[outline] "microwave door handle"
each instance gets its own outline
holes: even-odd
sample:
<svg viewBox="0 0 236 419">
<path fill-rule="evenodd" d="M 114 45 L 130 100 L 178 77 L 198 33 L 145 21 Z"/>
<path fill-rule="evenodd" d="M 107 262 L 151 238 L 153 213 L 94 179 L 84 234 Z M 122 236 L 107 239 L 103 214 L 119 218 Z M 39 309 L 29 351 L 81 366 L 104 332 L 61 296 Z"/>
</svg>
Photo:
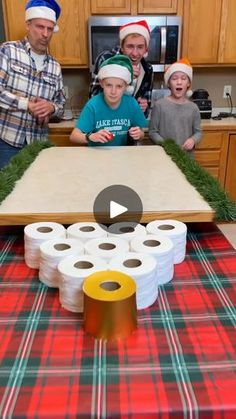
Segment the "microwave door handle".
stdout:
<svg viewBox="0 0 236 419">
<path fill-rule="evenodd" d="M 166 50 L 166 36 L 167 32 L 166 27 L 161 27 L 161 53 L 160 62 L 161 64 L 165 64 Z"/>
</svg>

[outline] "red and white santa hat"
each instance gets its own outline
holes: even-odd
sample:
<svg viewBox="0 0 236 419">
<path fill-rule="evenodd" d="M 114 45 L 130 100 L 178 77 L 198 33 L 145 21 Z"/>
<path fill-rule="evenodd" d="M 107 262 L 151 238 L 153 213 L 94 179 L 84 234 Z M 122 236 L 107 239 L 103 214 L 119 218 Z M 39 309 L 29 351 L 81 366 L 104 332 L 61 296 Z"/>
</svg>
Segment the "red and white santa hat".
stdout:
<svg viewBox="0 0 236 419">
<path fill-rule="evenodd" d="M 140 20 L 142 21 L 133 22 L 126 24 L 120 27 L 119 31 L 119 35 L 120 41 L 121 43 L 128 35 L 133 34 L 138 34 L 144 37 L 146 41 L 147 47 L 148 47 L 150 40 L 150 30 L 148 25 L 146 21 L 144 20 Z"/>
<path fill-rule="evenodd" d="M 166 85 L 168 85 L 169 80 L 173 73 L 176 72 L 182 72 L 186 74 L 189 78 L 190 82 L 192 82 L 193 74 L 193 70 L 191 65 L 188 59 L 187 58 L 183 58 L 175 62 L 166 68 L 164 75 L 164 80 Z"/>
</svg>

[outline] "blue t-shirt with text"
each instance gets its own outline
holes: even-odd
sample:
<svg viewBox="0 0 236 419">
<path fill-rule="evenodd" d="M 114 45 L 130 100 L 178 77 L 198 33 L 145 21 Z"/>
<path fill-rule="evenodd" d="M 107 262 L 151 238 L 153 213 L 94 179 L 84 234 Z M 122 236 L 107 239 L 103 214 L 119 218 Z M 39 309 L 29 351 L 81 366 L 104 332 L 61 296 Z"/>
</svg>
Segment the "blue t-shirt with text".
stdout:
<svg viewBox="0 0 236 419">
<path fill-rule="evenodd" d="M 76 127 L 85 133 L 97 132 L 102 129 L 106 129 L 114 135 L 113 140 L 106 143 L 100 143 L 91 141 L 87 142 L 89 146 L 122 146 L 127 144 L 127 133 L 129 128 L 137 126 L 143 128 L 147 126 L 147 121 L 137 101 L 131 96 L 124 94 L 121 99 L 120 105 L 115 109 L 110 108 L 104 99 L 103 91 L 89 100 L 84 107 L 76 123 Z"/>
</svg>

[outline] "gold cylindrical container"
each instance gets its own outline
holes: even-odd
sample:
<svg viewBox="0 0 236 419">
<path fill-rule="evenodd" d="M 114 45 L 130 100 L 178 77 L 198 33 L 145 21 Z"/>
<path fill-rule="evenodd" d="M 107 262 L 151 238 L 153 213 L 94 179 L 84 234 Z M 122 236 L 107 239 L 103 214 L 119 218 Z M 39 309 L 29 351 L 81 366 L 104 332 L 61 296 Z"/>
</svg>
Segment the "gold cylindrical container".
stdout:
<svg viewBox="0 0 236 419">
<path fill-rule="evenodd" d="M 126 337 L 137 328 L 136 288 L 135 281 L 129 275 L 116 271 L 100 271 L 91 275 L 86 278 L 83 285 L 84 297 L 84 327 L 86 332 L 99 339 L 104 339 L 108 340 Z"/>
</svg>

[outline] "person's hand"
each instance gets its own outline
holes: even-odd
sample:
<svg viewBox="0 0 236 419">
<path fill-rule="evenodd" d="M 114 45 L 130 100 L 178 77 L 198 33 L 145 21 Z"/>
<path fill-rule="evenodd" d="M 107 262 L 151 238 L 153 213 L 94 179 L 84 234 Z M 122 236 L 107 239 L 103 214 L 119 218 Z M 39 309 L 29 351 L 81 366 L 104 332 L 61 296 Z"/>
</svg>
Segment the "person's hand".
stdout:
<svg viewBox="0 0 236 419">
<path fill-rule="evenodd" d="M 145 112 L 148 106 L 148 104 L 147 99 L 139 97 L 137 100 L 142 111 Z"/>
<path fill-rule="evenodd" d="M 138 127 L 132 127 L 128 130 L 129 134 L 132 139 L 137 141 L 143 137 L 143 132 L 140 127 L 136 126 Z"/>
<path fill-rule="evenodd" d="M 54 106 L 51 102 L 41 98 L 35 98 L 34 100 L 30 100 L 28 104 L 28 108 L 30 113 L 36 118 L 40 121 L 45 120 L 45 118 L 49 118 L 49 117 L 54 111 Z"/>
<path fill-rule="evenodd" d="M 193 149 L 195 145 L 195 143 L 193 139 L 194 138 L 188 138 L 184 143 L 182 146 L 182 149 L 188 151 Z"/>
<path fill-rule="evenodd" d="M 105 129 L 102 129 L 95 133 L 90 134 L 89 136 L 89 140 L 93 142 L 97 142 L 106 143 L 110 141 L 114 138 L 113 134 L 109 131 Z"/>
<path fill-rule="evenodd" d="M 46 118 L 41 118 L 37 117 L 37 121 L 38 125 L 43 126 L 43 125 L 47 125 L 49 122 L 49 116 L 44 117 Z"/>
<path fill-rule="evenodd" d="M 140 74 L 140 68 L 139 64 L 135 64 L 131 65 L 133 66 L 133 76 L 134 78 L 138 78 Z"/>
</svg>

